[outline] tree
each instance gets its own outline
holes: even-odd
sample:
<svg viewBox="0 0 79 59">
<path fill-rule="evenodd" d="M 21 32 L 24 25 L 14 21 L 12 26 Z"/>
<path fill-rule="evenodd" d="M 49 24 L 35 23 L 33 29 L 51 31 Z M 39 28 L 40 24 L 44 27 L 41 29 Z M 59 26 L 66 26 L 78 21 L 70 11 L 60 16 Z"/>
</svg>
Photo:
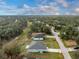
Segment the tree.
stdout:
<svg viewBox="0 0 79 59">
<path fill-rule="evenodd" d="M 8 59 L 8 58 L 15 59 L 20 55 L 21 51 L 20 52 L 20 47 L 12 47 L 14 48 L 6 49 L 5 47 L 4 54 L 6 54 L 7 58 Z"/>
</svg>

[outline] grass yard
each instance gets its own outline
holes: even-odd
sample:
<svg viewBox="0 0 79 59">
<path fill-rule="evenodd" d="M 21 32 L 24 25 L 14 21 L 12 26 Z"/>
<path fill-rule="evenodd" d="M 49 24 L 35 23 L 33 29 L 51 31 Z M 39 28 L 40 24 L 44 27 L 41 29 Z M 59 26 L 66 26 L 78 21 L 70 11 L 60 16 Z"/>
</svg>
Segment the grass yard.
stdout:
<svg viewBox="0 0 79 59">
<path fill-rule="evenodd" d="M 75 52 L 69 52 L 72 58 L 72 59 L 76 59 Z"/>
<path fill-rule="evenodd" d="M 73 59 L 79 59 L 79 49 L 78 51 L 70 52 L 69 52 L 72 58 Z"/>
<path fill-rule="evenodd" d="M 45 59 L 64 59 L 62 54 L 58 53 L 50 53 L 46 52 L 48 53 L 30 53 L 29 52 L 28 57 L 32 58 L 36 58 Z"/>
<path fill-rule="evenodd" d="M 49 48 L 59 48 L 59 46 L 57 42 L 54 38 L 49 38 L 47 39 L 46 39 L 43 41 L 45 45 Z"/>
</svg>

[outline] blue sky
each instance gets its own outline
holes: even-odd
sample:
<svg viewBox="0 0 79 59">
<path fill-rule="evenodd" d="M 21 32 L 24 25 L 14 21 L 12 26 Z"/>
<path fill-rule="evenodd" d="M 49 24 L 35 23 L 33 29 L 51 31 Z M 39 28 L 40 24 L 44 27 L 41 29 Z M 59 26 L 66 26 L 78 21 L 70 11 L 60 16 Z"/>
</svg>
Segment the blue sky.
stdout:
<svg viewBox="0 0 79 59">
<path fill-rule="evenodd" d="M 79 15 L 79 0 L 0 0 L 0 15 Z"/>
</svg>

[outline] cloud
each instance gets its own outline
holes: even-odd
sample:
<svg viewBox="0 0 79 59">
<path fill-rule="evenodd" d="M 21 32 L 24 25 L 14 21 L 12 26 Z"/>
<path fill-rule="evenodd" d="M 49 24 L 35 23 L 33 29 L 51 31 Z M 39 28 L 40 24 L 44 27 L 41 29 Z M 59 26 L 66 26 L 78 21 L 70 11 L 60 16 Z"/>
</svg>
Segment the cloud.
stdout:
<svg viewBox="0 0 79 59">
<path fill-rule="evenodd" d="M 61 4 L 66 8 L 70 5 L 64 0 L 56 0 L 57 2 Z"/>
<path fill-rule="evenodd" d="M 39 4 L 36 6 L 30 6 L 26 4 L 25 4 L 21 7 L 20 8 L 15 5 L 11 6 L 13 5 L 8 5 L 3 1 L 5 0 L 0 0 L 0 15 L 4 14 L 5 15 L 24 15 L 33 14 L 31 15 L 35 14 L 34 15 L 40 14 L 38 15 L 44 15 L 42 14 L 47 15 L 63 15 L 61 14 L 66 15 L 79 15 L 79 10 L 78 6 L 74 8 L 74 6 L 71 7 L 70 5 L 70 8 L 68 8 L 69 6 L 68 2 L 65 0 L 54 0 L 56 1 L 50 0 L 53 2 L 48 2 L 48 0 L 37 0 L 35 1 Z M 64 9 L 60 8 L 62 4 L 63 8 L 64 6 L 65 8 L 64 7 Z M 65 9 L 66 8 L 67 9 L 65 12 Z M 41 4 L 41 2 L 42 2 L 42 3 Z M 61 5 L 60 6 L 60 4 L 61 4 Z"/>
<path fill-rule="evenodd" d="M 75 15 L 79 15 L 79 7 L 77 7 L 73 9 L 72 13 Z"/>
<path fill-rule="evenodd" d="M 24 7 L 24 11 L 26 8 L 25 14 L 27 14 L 27 9 L 28 11 L 28 13 L 35 14 L 49 14 L 56 15 L 58 13 L 59 9 L 56 7 L 49 5 L 50 6 L 46 5 L 40 5 L 36 7 L 31 7 L 29 6 L 28 8 L 27 4 L 25 9 Z M 25 5 L 24 4 L 24 6 L 25 6 Z"/>
<path fill-rule="evenodd" d="M 50 6 L 45 5 L 45 6 L 42 5 L 38 7 L 40 11 L 49 13 L 53 13 L 58 11 L 59 9 L 56 7 L 52 6 L 48 5 Z"/>
<path fill-rule="evenodd" d="M 77 8 L 76 7 L 75 12 L 79 13 L 79 8 Z"/>
<path fill-rule="evenodd" d="M 8 5 L 4 2 L 2 2 L 4 1 L 0 2 L 0 12 L 2 12 L 4 14 L 9 14 L 7 15 L 11 14 L 14 15 L 12 14 L 18 15 L 31 14 L 47 14 L 58 15 L 59 14 L 59 10 L 58 7 L 54 7 L 54 6 L 50 4 L 51 5 L 39 5 L 35 7 L 32 7 L 26 4 L 24 4 L 22 8 L 18 8 L 17 6 L 12 6 Z"/>
</svg>

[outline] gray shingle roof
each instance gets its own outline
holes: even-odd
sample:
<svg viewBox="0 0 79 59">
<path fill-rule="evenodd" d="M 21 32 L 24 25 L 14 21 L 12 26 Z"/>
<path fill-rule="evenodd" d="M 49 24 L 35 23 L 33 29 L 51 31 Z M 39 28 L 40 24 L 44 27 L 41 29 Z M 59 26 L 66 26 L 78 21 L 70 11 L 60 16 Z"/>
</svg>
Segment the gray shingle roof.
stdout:
<svg viewBox="0 0 79 59">
<path fill-rule="evenodd" d="M 33 37 L 37 38 L 43 38 L 45 34 L 38 34 Z"/>
<path fill-rule="evenodd" d="M 29 49 L 46 49 L 46 46 L 42 43 L 44 42 L 38 41 L 33 41 L 30 45 Z"/>
</svg>

